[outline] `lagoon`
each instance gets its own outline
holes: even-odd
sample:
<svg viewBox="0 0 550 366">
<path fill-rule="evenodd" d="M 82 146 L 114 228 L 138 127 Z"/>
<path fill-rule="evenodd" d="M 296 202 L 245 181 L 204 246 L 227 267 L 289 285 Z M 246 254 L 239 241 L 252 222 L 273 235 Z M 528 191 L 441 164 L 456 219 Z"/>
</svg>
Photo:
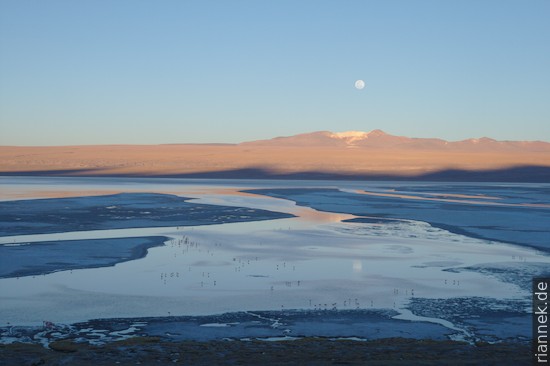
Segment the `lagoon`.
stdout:
<svg viewBox="0 0 550 366">
<path fill-rule="evenodd" d="M 60 245 L 103 243 L 96 256 L 115 256 L 108 266 L 63 267 L 61 258 L 56 269 L 0 279 L 0 321 L 3 343 L 13 341 L 6 326 L 40 326 L 44 321 L 68 325 L 98 319 L 136 319 L 166 319 L 172 317 L 205 317 L 203 325 L 213 323 L 212 317 L 228 314 L 269 312 L 265 335 L 278 336 L 313 334 L 374 337 L 378 333 L 361 322 L 344 327 L 321 321 L 323 314 L 377 314 L 389 322 L 384 335 L 478 340 L 528 339 L 530 335 L 530 278 L 549 274 L 550 260 L 548 253 L 550 184 L 445 183 L 252 180 L 210 180 L 142 178 L 77 178 L 0 177 L 0 199 L 7 205 L 23 200 L 28 207 L 49 197 L 58 206 L 70 197 L 86 197 L 87 202 L 102 206 L 101 215 L 115 205 L 111 202 L 118 193 L 161 198 L 187 197 L 176 220 L 153 224 L 144 217 L 126 216 L 128 225 L 60 229 L 52 230 L 53 225 L 35 215 L 27 232 L 19 230 L 9 234 L 9 224 L 0 238 L 0 251 L 16 247 L 38 253 L 54 241 Z M 166 237 L 162 245 L 149 247 L 145 256 L 115 255 L 108 247 L 135 237 L 135 244 L 147 237 Z M 194 206 L 209 205 L 202 222 L 182 221 Z M 235 331 L 238 321 L 231 325 L 205 328 Z M 160 203 L 155 214 L 166 214 L 168 205 Z M 296 320 L 296 314 L 311 320 L 308 326 Z M 11 252 L 9 261 L 23 266 Z M 147 210 L 136 206 L 136 211 L 152 212 L 150 201 Z M 135 331 L 140 334 L 148 327 L 144 325 Z M 495 209 L 500 216 L 495 225 Z M 466 221 L 473 216 L 476 225 Z M 4 217 L 16 214 L 3 211 Z M 40 231 L 40 223 L 49 227 Z"/>
</svg>

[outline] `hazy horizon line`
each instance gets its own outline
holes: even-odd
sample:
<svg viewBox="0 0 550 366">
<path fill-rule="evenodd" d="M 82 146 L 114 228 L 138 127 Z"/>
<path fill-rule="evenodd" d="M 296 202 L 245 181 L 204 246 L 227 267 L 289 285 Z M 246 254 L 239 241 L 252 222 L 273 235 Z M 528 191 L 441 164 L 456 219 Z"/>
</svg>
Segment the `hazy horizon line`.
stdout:
<svg viewBox="0 0 550 366">
<path fill-rule="evenodd" d="M 355 130 L 332 131 L 328 130 L 322 130 L 308 131 L 291 134 L 278 135 L 264 138 L 259 138 L 244 140 L 237 142 L 208 141 L 202 142 L 189 142 L 185 141 L 177 142 L 173 141 L 169 142 L 135 143 L 129 142 L 86 143 L 82 144 L 62 143 L 64 144 L 0 144 L 3 147 L 65 147 L 88 146 L 151 146 L 174 145 L 238 145 L 244 143 L 269 140 L 283 137 L 290 137 L 309 134 L 327 132 L 335 134 L 340 134 L 348 132 L 362 132 L 368 134 L 374 131 L 381 131 L 390 136 L 405 137 L 413 139 L 437 139 L 452 143 L 473 140 L 489 139 L 501 142 L 537 142 L 550 143 L 550 139 L 546 140 L 540 139 L 530 139 L 526 140 L 522 139 L 497 139 L 487 135 L 456 140 L 448 140 L 442 137 L 430 136 L 426 136 L 420 137 L 389 133 L 384 130 L 376 128 L 369 131 Z"/>
</svg>

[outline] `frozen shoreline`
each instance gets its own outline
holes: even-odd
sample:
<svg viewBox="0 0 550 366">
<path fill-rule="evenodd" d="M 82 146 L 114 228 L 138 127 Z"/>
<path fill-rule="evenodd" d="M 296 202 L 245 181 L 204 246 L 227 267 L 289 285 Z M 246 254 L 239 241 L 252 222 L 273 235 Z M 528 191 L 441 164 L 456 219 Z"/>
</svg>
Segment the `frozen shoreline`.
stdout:
<svg viewBox="0 0 550 366">
<path fill-rule="evenodd" d="M 157 337 L 170 342 L 193 341 L 204 342 L 223 339 L 236 340 L 264 340 L 268 341 L 286 339 L 290 340 L 311 337 L 317 337 L 339 339 L 352 339 L 360 341 L 389 338 L 426 339 L 441 341 L 451 339 L 470 343 L 481 342 L 493 343 L 497 338 L 486 331 L 490 322 L 478 324 L 478 327 L 465 337 L 461 329 L 452 329 L 442 321 L 427 321 L 423 319 L 401 319 L 398 312 L 387 309 L 376 310 L 330 310 L 312 311 L 302 310 L 237 312 L 203 316 L 183 316 L 98 319 L 72 324 L 49 324 L 45 326 L 16 326 L 0 327 L 0 344 L 8 344 L 16 342 L 40 344 L 45 346 L 59 340 L 68 340 L 95 345 L 101 345 L 137 337 Z M 509 330 L 499 335 L 498 341 L 505 341 L 511 343 L 528 343 L 529 337 L 523 332 L 516 333 Z"/>
<path fill-rule="evenodd" d="M 144 258 L 150 248 L 164 245 L 169 238 L 161 236 L 145 237 L 73 240 L 12 244 L 0 245 L 0 278 L 7 278 L 44 275 L 60 271 L 107 267 L 128 261 Z"/>
<path fill-rule="evenodd" d="M 0 237 L 23 235 L 48 234 L 83 231 L 182 226 L 193 226 L 240 222 L 267 220 L 292 217 L 293 215 L 277 212 L 241 207 L 234 207 L 218 205 L 209 205 L 187 202 L 192 199 L 169 194 L 149 193 L 120 193 L 109 195 L 4 201 L 0 201 Z"/>
</svg>

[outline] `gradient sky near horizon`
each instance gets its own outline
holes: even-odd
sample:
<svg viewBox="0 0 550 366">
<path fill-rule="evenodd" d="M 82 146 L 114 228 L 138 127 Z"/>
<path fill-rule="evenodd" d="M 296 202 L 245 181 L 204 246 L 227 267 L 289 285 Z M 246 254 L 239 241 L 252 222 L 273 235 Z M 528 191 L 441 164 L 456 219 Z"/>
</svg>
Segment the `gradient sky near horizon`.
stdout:
<svg viewBox="0 0 550 366">
<path fill-rule="evenodd" d="M 388 133 L 413 137 L 440 137 L 451 141 L 486 136 L 502 140 L 550 140 L 550 0 L 470 0 L 452 1 L 424 0 L 350 1 L 238 1 L 48 0 L 1 0 L 0 5 L 0 145 L 152 144 L 165 143 L 238 142 L 323 130 L 337 131 L 382 129 Z M 362 90 L 354 89 L 356 79 L 363 79 L 367 86 Z"/>
</svg>

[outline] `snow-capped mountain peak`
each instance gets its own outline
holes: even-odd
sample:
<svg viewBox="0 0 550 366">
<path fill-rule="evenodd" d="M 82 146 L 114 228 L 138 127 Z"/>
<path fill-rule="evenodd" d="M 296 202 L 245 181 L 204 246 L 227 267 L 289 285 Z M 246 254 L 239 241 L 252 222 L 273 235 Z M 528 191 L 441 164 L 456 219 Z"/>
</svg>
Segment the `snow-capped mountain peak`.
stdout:
<svg viewBox="0 0 550 366">
<path fill-rule="evenodd" d="M 347 131 L 343 132 L 340 132 L 331 134 L 330 138 L 334 138 L 338 139 L 343 140 L 348 144 L 353 144 L 355 141 L 367 139 L 369 134 L 365 132 L 359 131 Z"/>
<path fill-rule="evenodd" d="M 364 140 L 370 138 L 368 137 L 373 137 L 387 135 L 382 131 L 377 129 L 369 132 L 358 131 L 354 131 L 356 130 L 333 133 L 329 137 L 338 139 L 343 140 L 348 144 L 354 144 L 355 142 Z"/>
<path fill-rule="evenodd" d="M 515 151 L 527 149 L 531 151 L 550 151 L 550 143 L 539 141 L 498 141 L 490 138 L 484 137 L 451 142 L 435 138 L 413 138 L 392 135 L 378 129 L 367 132 L 353 130 L 340 132 L 320 131 L 276 138 L 268 140 L 261 140 L 242 143 L 243 145 L 286 146 L 337 148 L 370 148 L 422 150 L 447 150 L 471 152 L 488 151 Z"/>
<path fill-rule="evenodd" d="M 346 132 L 341 132 L 333 133 L 333 137 L 340 138 L 364 138 L 368 137 L 368 133 L 360 131 L 344 131 Z"/>
</svg>

